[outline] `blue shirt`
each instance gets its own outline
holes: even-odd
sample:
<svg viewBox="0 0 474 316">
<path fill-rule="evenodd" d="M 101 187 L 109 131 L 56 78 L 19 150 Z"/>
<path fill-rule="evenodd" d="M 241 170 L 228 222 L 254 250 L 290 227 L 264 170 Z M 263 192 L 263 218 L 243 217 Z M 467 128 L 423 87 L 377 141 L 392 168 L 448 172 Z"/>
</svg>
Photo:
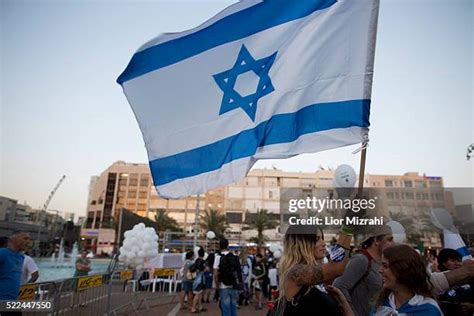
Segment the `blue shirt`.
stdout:
<svg viewBox="0 0 474 316">
<path fill-rule="evenodd" d="M 14 252 L 8 248 L 0 248 L 0 300 L 16 300 L 18 297 L 20 287 L 20 283 L 23 264 L 24 259 L 24 255 L 19 252 Z"/>
</svg>

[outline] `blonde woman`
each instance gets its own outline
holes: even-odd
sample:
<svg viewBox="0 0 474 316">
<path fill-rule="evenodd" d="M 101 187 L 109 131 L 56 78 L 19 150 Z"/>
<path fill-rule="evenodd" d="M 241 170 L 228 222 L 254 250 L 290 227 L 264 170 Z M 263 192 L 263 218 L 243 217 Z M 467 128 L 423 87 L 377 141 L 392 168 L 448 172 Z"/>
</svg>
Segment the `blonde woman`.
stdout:
<svg viewBox="0 0 474 316">
<path fill-rule="evenodd" d="M 322 230 L 316 226 L 290 226 L 285 234 L 283 254 L 280 263 L 280 296 L 273 314 L 286 316 L 297 315 L 308 315 L 316 313 L 324 315 L 353 315 L 350 307 L 343 295 L 338 289 L 331 287 L 325 288 L 313 285 L 331 280 L 342 273 L 347 259 L 348 250 L 352 236 L 346 235 L 340 236 L 339 243 L 339 255 L 332 258 L 336 261 L 323 265 L 323 260 L 326 255 L 326 246 Z"/>
</svg>

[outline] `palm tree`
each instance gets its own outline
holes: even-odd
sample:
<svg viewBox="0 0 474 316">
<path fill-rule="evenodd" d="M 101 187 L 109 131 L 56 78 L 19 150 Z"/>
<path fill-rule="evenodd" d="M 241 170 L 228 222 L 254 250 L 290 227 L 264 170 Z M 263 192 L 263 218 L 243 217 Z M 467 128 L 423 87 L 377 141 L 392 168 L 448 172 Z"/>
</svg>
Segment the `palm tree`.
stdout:
<svg viewBox="0 0 474 316">
<path fill-rule="evenodd" d="M 263 244 L 269 239 L 263 234 L 264 230 L 276 228 L 279 224 L 278 220 L 273 217 L 266 209 L 261 209 L 256 211 L 258 212 L 252 216 L 246 216 L 246 226 L 242 229 L 249 230 L 257 230 L 257 236 L 249 239 L 250 242 L 254 242 L 257 244 L 257 248 L 260 249 Z"/>
<path fill-rule="evenodd" d="M 154 214 L 158 233 L 160 232 L 169 231 L 176 231 L 174 232 L 181 231 L 181 230 L 176 220 L 170 217 L 164 209 L 156 209 L 158 210 L 154 210 Z"/>
<path fill-rule="evenodd" d="M 201 228 L 205 231 L 213 231 L 218 238 L 223 238 L 226 231 L 229 227 L 225 214 L 221 214 L 218 210 L 205 210 L 201 217 Z"/>
<path fill-rule="evenodd" d="M 413 216 L 410 216 L 399 211 L 389 211 L 389 216 L 391 220 L 399 222 L 405 229 L 406 232 L 410 232 L 411 233 L 414 229 L 414 220 Z"/>
</svg>

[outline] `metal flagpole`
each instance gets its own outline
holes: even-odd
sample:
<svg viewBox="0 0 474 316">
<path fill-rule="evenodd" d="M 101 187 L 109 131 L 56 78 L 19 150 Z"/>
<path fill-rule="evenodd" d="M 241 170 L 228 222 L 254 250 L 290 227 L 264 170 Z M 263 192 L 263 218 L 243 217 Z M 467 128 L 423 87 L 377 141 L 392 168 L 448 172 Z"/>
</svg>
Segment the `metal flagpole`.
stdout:
<svg viewBox="0 0 474 316">
<path fill-rule="evenodd" d="M 198 231 L 200 216 L 200 211 L 199 204 L 200 200 L 200 196 L 199 194 L 197 195 L 196 204 L 195 218 L 194 229 L 194 235 L 193 248 L 193 252 L 197 244 Z"/>
<path fill-rule="evenodd" d="M 359 174 L 358 198 L 362 198 L 363 188 L 364 178 L 365 170 L 366 158 L 366 154 L 367 146 L 365 145 L 364 144 L 361 152 L 361 156 Z"/>
</svg>

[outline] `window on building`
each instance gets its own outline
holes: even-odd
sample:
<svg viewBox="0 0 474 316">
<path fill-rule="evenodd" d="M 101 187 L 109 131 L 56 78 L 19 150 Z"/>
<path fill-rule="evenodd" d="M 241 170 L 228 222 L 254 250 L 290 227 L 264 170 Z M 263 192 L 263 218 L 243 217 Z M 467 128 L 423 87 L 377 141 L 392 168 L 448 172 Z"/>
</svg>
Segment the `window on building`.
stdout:
<svg viewBox="0 0 474 316">
<path fill-rule="evenodd" d="M 426 182 L 424 181 L 415 181 L 415 188 L 426 188 L 427 186 Z"/>
<path fill-rule="evenodd" d="M 405 180 L 404 183 L 404 187 L 410 188 L 413 187 L 413 184 L 411 180 Z"/>
<path fill-rule="evenodd" d="M 269 199 L 272 199 L 273 197 L 273 191 L 269 190 L 271 191 L 268 191 Z"/>
<path fill-rule="evenodd" d="M 386 196 L 387 194 L 387 199 L 389 199 L 393 200 L 394 198 L 394 193 L 392 192 L 387 192 Z"/>
<path fill-rule="evenodd" d="M 442 186 L 442 185 L 441 181 L 431 181 L 429 182 L 430 188 L 441 188 Z"/>
<path fill-rule="evenodd" d="M 233 224 L 238 224 L 242 223 L 243 217 L 242 213 L 238 212 L 226 212 L 226 215 L 228 223 Z"/>
<path fill-rule="evenodd" d="M 385 187 L 393 187 L 394 185 L 393 180 L 385 180 Z"/>
</svg>

